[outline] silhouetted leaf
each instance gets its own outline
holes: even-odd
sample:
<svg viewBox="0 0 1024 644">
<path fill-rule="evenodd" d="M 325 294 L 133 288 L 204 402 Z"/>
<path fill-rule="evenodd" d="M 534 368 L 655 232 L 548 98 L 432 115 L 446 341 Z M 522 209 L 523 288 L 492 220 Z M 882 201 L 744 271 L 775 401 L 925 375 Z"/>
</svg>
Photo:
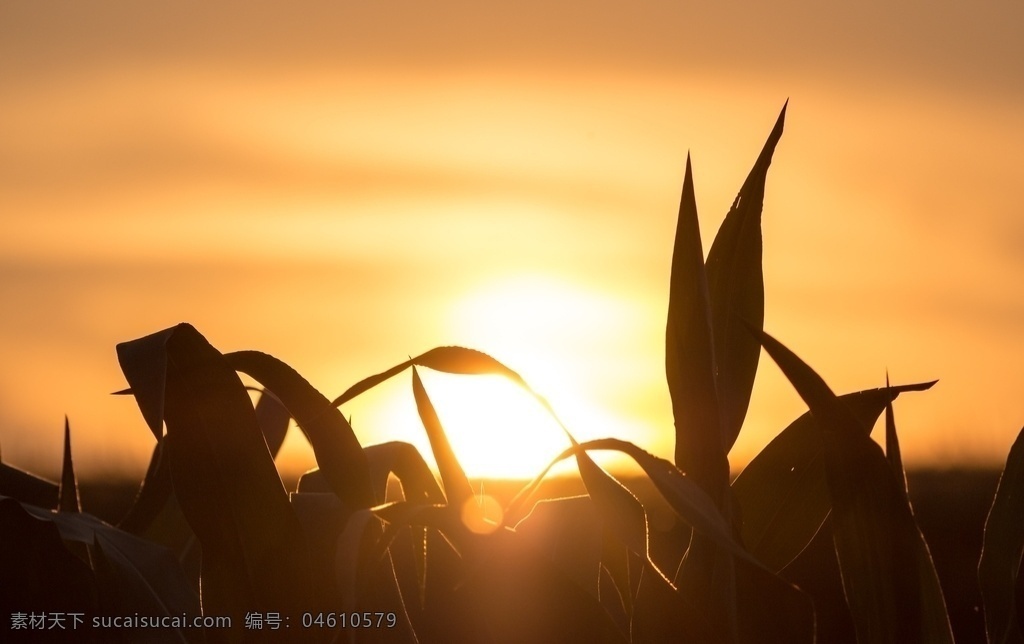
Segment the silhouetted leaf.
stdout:
<svg viewBox="0 0 1024 644">
<path fill-rule="evenodd" d="M 708 288 L 697 214 L 690 161 L 688 155 L 673 251 L 666 337 L 666 371 L 675 424 L 675 463 L 721 507 L 723 491 L 728 484 L 729 467 L 722 441 L 722 427 L 715 381 L 716 369 Z"/>
<path fill-rule="evenodd" d="M 706 266 L 717 372 L 717 394 L 722 430 L 722 443 L 726 453 L 731 449 L 742 426 L 748 406 L 759 359 L 760 345 L 746 330 L 744 321 L 760 330 L 763 324 L 764 310 L 764 294 L 762 268 L 761 218 L 767 172 L 776 146 L 782 135 L 786 111 L 785 104 L 758 158 L 739 192 L 722 224 L 707 256 Z"/>
<path fill-rule="evenodd" d="M 152 337 L 162 337 L 165 359 L 154 364 L 164 372 L 165 388 L 163 409 L 167 430 L 166 443 L 175 493 L 182 510 L 203 546 L 203 609 L 206 614 L 231 615 L 239 624 L 247 611 L 276 611 L 286 614 L 298 614 L 314 605 L 310 593 L 310 567 L 303 543 L 302 533 L 258 426 L 252 405 L 241 381 L 222 356 L 190 325 L 182 324 Z M 131 382 L 138 399 L 141 389 Z"/>
<path fill-rule="evenodd" d="M 413 502 L 423 502 L 433 504 L 445 503 L 444 496 L 436 481 L 432 472 L 422 456 L 414 446 L 408 443 L 395 441 L 369 446 L 363 449 L 367 457 L 376 496 L 383 500 L 389 474 L 394 474 L 401 484 L 405 500 Z"/>
<path fill-rule="evenodd" d="M 446 346 L 432 349 L 385 371 L 362 380 L 351 387 L 330 404 L 338 406 L 409 368 L 414 365 L 428 368 L 446 373 L 470 375 L 501 375 L 530 390 L 519 374 L 485 353 L 468 348 L 453 346 Z"/>
<path fill-rule="evenodd" d="M 166 548 L 117 529 L 88 514 L 56 513 L 28 506 L 26 510 L 36 518 L 54 523 L 63 540 L 91 546 L 97 545 L 103 550 L 107 563 L 114 568 L 117 576 L 124 583 L 130 583 L 134 593 L 146 596 L 132 598 L 158 610 L 157 615 L 180 615 L 184 613 L 195 615 L 199 613 L 199 600 L 183 573 L 176 557 Z"/>
<path fill-rule="evenodd" d="M 173 327 L 130 341 L 117 344 L 116 350 L 120 366 L 131 389 L 115 393 L 119 394 L 132 393 L 146 422 L 156 439 L 160 440 L 163 433 L 167 360 L 165 344 L 177 327 Z"/>
<path fill-rule="evenodd" d="M 732 487 L 742 518 L 741 534 L 745 547 L 771 571 L 780 571 L 804 549 L 824 523 L 831 509 L 825 474 L 821 437 L 811 414 L 807 412 L 794 421 L 764 448 L 747 466 L 734 481 Z M 931 382 L 866 390 L 841 396 L 841 400 L 868 433 L 889 401 L 896 398 L 901 392 L 926 390 L 935 383 Z"/>
<path fill-rule="evenodd" d="M 708 495 L 669 461 L 653 455 L 631 443 L 617 439 L 607 438 L 581 443 L 562 452 L 510 503 L 506 512 L 506 522 L 514 525 L 521 517 L 520 513 L 530 499 L 541 481 L 555 464 L 583 450 L 609 450 L 621 452 L 629 456 L 640 466 L 662 496 L 677 515 L 695 530 L 709 537 L 717 544 L 733 554 L 749 561 L 755 565 L 761 565 L 734 539 L 730 526 Z"/>
<path fill-rule="evenodd" d="M 97 599 L 94 578 L 90 568 L 67 549 L 53 520 L 57 515 L 48 510 L 21 503 L 12 498 L 0 496 L 0 608 L 5 622 L 0 631 L 6 633 L 13 612 L 52 612 L 59 611 L 95 614 Z M 63 515 L 80 519 L 86 515 Z"/>
<path fill-rule="evenodd" d="M 827 483 L 833 507 L 832 515 L 833 539 L 840 565 L 845 592 L 859 640 L 866 642 L 952 642 L 952 636 L 943 598 L 927 547 L 882 450 L 868 435 L 868 431 L 844 403 L 840 402 L 820 377 L 789 350 L 765 333 L 759 332 L 761 343 L 809 407 L 822 436 Z"/>
<path fill-rule="evenodd" d="M 534 397 L 560 425 L 567 436 L 571 436 L 546 398 L 531 388 L 519 374 L 491 356 L 479 351 L 462 347 L 446 346 L 435 348 L 376 375 L 368 377 L 352 386 L 332 402 L 333 406 L 338 406 L 414 365 L 452 374 L 471 375 L 496 375 L 504 377 L 522 388 Z"/>
<path fill-rule="evenodd" d="M 71 450 L 69 421 L 65 415 L 64 439 L 62 471 L 57 510 L 61 512 L 69 512 L 74 513 L 81 512 L 81 507 Z"/>
<path fill-rule="evenodd" d="M 59 497 L 59 486 L 55 483 L 6 464 L 0 462 L 0 495 L 6 496 L 41 507 L 52 508 L 56 507 Z"/>
<path fill-rule="evenodd" d="M 238 351 L 224 356 L 231 367 L 255 379 L 278 398 L 308 438 L 321 471 L 339 498 L 353 508 L 372 506 L 375 501 L 370 482 L 366 458 L 349 423 L 336 408 L 332 407 L 328 400 L 291 367 L 274 357 L 257 351 Z"/>
<path fill-rule="evenodd" d="M 412 373 L 412 384 L 417 410 L 427 435 L 440 474 L 446 497 L 450 506 L 460 510 L 474 496 L 467 477 L 457 459 L 420 379 L 417 370 L 413 366 Z"/>
<path fill-rule="evenodd" d="M 1024 635 L 1019 624 L 1021 616 L 1017 612 L 1018 595 L 1016 589 L 1020 582 L 1020 570 L 1024 553 L 1024 448 L 1024 428 L 1021 429 L 1009 452 L 985 526 L 984 541 L 978 571 L 978 577 L 984 604 L 986 632 L 990 643 L 999 644 L 1014 642 L 1024 642 Z"/>
<path fill-rule="evenodd" d="M 579 470 L 586 489 L 594 503 L 605 528 L 630 550 L 645 560 L 649 560 L 647 514 L 641 502 L 622 484 L 596 464 L 585 451 L 578 451 L 576 455 Z"/>
</svg>

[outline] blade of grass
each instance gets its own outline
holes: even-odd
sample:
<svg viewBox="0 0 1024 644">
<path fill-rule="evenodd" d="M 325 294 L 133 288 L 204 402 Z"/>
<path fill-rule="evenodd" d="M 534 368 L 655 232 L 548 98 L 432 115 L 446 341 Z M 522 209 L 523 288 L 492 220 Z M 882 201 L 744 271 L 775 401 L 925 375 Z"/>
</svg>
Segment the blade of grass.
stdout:
<svg viewBox="0 0 1024 644">
<path fill-rule="evenodd" d="M 239 351 L 224 355 L 232 369 L 249 375 L 274 394 L 285 407 L 308 438 L 321 471 L 339 498 L 353 509 L 371 507 L 375 502 L 365 455 L 348 421 L 325 397 L 291 367 L 273 356 L 255 351 Z"/>
<path fill-rule="evenodd" d="M 1024 553 L 1024 522 L 1020 521 L 1024 513 L 1024 428 L 1022 428 L 1010 449 L 985 526 L 983 547 L 978 569 L 978 578 L 984 605 L 986 633 L 990 643 L 1024 642 L 1024 633 L 1020 627 L 1021 614 L 1017 611 L 1020 599 L 1017 588 L 1020 584 L 1022 560 Z"/>
<path fill-rule="evenodd" d="M 794 421 L 764 448 L 747 466 L 734 481 L 732 487 L 742 518 L 741 534 L 744 545 L 770 570 L 779 572 L 800 554 L 825 522 L 831 510 L 831 501 L 828 494 L 820 434 L 813 417 L 807 412 Z M 839 398 L 867 432 L 873 427 L 888 402 L 903 392 L 928 390 L 935 382 L 928 382 L 885 388 L 872 389 L 844 395 Z"/>
<path fill-rule="evenodd" d="M 821 432 L 825 458 L 826 478 L 832 503 L 833 540 L 840 565 L 845 593 L 859 641 L 882 642 L 952 642 L 952 635 L 943 598 L 927 547 L 882 450 L 868 435 L 867 430 L 810 367 L 766 333 L 753 331 L 810 409 Z"/>
<path fill-rule="evenodd" d="M 722 442 L 722 427 L 715 381 L 716 368 L 708 289 L 695 200 L 690 160 L 688 155 L 673 251 L 666 337 L 666 371 L 675 425 L 675 464 L 690 477 L 721 507 L 724 501 L 723 492 L 728 484 L 729 468 Z"/>
<path fill-rule="evenodd" d="M 724 220 L 708 253 L 706 264 L 717 374 L 717 393 L 722 426 L 722 443 L 726 453 L 731 449 L 740 431 L 748 407 L 760 353 L 760 345 L 746 330 L 743 320 L 760 330 L 763 326 L 764 310 L 764 293 L 762 267 L 761 219 L 766 178 L 773 154 L 783 132 L 786 110 L 785 104 L 760 154 Z"/>
</svg>

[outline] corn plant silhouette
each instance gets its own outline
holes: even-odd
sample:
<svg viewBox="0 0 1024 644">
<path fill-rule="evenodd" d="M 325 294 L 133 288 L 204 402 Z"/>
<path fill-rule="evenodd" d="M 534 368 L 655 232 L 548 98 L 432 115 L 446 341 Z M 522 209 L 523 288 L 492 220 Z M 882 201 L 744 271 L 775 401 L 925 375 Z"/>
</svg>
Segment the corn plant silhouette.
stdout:
<svg viewBox="0 0 1024 644">
<path fill-rule="evenodd" d="M 280 640 L 284 623 L 288 641 L 505 642 L 814 642 L 822 628 L 814 609 L 825 601 L 791 584 L 786 571 L 821 531 L 830 535 L 852 630 L 841 635 L 862 642 L 952 642 L 942 590 L 908 499 L 892 404 L 901 393 L 929 389 L 934 382 L 880 387 L 837 396 L 811 368 L 764 331 L 761 220 L 767 172 L 783 132 L 785 105 L 706 255 L 702 251 L 691 161 L 687 157 L 671 265 L 665 363 L 674 420 L 675 450 L 671 462 L 620 438 L 579 442 L 563 424 L 570 446 L 503 507 L 500 520 L 485 516 L 420 377 L 421 369 L 466 375 L 500 375 L 529 392 L 558 420 L 551 405 L 516 372 L 483 352 L 456 346 L 438 347 L 364 379 L 331 401 L 287 364 L 257 350 L 221 354 L 192 325 L 182 324 L 118 345 L 116 352 L 129 389 L 157 443 L 134 503 L 117 528 L 81 512 L 67 426 L 60 486 L 0 463 L 0 608 L 15 617 L 48 611 L 168 617 L 163 629 L 112 632 L 83 627 L 79 638 L 228 642 Z M 990 642 L 1021 641 L 1021 574 L 1024 449 L 1019 438 L 1011 452 L 988 522 L 980 570 Z M 413 398 L 438 468 L 438 481 L 417 449 L 402 441 L 363 446 L 338 407 L 385 381 L 410 371 Z M 729 453 L 742 429 L 763 347 L 810 408 L 779 433 L 730 483 Z M 591 451 L 613 450 L 633 459 L 677 521 L 673 528 L 653 528 L 635 491 L 593 462 Z M 319 468 L 304 475 L 293 492 L 286 491 L 274 462 L 292 418 L 311 445 Z M 568 498 L 539 498 L 541 483 L 555 462 L 574 458 L 587 495 Z M 192 628 L 175 617 L 230 617 L 231 628 Z M 883 410 L 886 414 L 887 454 L 869 436 Z M 239 372 L 260 383 L 255 406 Z M 386 496 L 392 476 L 401 484 L 399 500 Z"/>
</svg>

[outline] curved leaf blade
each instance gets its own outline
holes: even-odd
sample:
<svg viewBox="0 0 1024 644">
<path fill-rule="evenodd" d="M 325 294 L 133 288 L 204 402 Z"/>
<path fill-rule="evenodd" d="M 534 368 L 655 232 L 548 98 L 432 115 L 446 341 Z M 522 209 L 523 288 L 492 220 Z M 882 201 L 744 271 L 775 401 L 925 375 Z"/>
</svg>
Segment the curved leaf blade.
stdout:
<svg viewBox="0 0 1024 644">
<path fill-rule="evenodd" d="M 330 402 L 304 378 L 288 365 L 273 356 L 258 351 L 239 351 L 224 355 L 232 369 L 249 375 L 274 394 L 285 407 L 308 438 L 321 471 L 337 496 L 351 508 L 364 508 L 372 506 L 375 502 L 365 455 L 351 426 L 338 409 L 331 406 Z"/>
<path fill-rule="evenodd" d="M 434 504 L 444 503 L 444 496 L 429 467 L 417 449 L 409 443 L 396 441 L 368 446 L 364 449 L 368 461 L 376 497 L 384 499 L 388 476 L 393 473 L 401 484 L 404 496 L 406 501 Z"/>
<path fill-rule="evenodd" d="M 770 570 L 779 572 L 800 554 L 825 522 L 831 510 L 831 501 L 828 493 L 820 434 L 811 412 L 806 412 L 790 424 L 747 465 L 731 486 L 742 518 L 741 533 L 743 544 Z M 871 389 L 844 395 L 839 398 L 867 431 L 875 425 L 887 402 L 904 392 L 928 390 L 934 382 Z"/>
<path fill-rule="evenodd" d="M 160 440 L 163 433 L 167 362 L 166 343 L 177 327 L 172 327 L 134 340 L 117 344 L 116 348 L 119 364 L 131 388 L 116 394 L 132 393 L 147 424 L 156 439 Z"/>
<path fill-rule="evenodd" d="M 869 436 L 866 429 L 811 368 L 768 334 L 759 332 L 761 343 L 809 407 L 821 432 L 827 483 L 832 503 L 833 540 L 840 565 L 845 593 L 853 617 L 858 640 L 876 642 L 952 642 L 952 635 L 941 590 L 927 547 L 882 450 Z"/>
</svg>

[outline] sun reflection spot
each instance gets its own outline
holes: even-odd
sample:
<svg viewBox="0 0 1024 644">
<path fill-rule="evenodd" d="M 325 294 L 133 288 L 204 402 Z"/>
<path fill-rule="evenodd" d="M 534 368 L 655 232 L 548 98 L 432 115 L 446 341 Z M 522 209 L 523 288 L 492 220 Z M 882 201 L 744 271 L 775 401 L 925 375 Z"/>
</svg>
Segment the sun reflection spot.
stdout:
<svg viewBox="0 0 1024 644">
<path fill-rule="evenodd" d="M 489 534 L 497 530 L 503 520 L 503 511 L 498 501 L 492 496 L 485 494 L 481 494 L 469 499 L 462 506 L 461 519 L 468 530 L 477 534 Z"/>
</svg>

